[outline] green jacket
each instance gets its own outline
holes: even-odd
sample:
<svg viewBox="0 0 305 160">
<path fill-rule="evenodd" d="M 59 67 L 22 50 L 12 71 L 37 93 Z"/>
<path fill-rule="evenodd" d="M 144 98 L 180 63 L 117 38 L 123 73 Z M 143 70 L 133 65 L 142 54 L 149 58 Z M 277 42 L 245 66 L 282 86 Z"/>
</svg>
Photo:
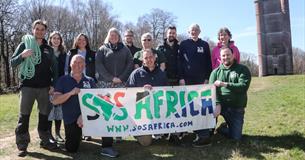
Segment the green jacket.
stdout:
<svg viewBox="0 0 305 160">
<path fill-rule="evenodd" d="M 242 108 L 246 107 L 247 103 L 247 91 L 250 85 L 251 79 L 251 74 L 248 68 L 242 64 L 238 64 L 234 62 L 234 63 L 229 69 L 225 68 L 222 63 L 219 67 L 212 71 L 212 72 L 209 79 L 210 84 L 212 84 L 217 80 L 223 81 L 228 83 L 227 87 L 217 87 L 216 90 L 216 102 L 217 104 L 221 104 L 223 106 Z"/>
</svg>

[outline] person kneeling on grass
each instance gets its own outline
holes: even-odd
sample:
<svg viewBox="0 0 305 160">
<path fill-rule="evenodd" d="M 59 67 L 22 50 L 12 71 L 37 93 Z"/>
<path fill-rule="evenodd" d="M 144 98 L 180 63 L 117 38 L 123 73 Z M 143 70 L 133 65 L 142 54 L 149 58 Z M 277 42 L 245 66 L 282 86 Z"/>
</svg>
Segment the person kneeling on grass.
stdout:
<svg viewBox="0 0 305 160">
<path fill-rule="evenodd" d="M 209 82 L 214 84 L 216 87 L 216 98 L 217 110 L 222 112 L 220 113 L 224 118 L 226 123 L 223 123 L 217 130 L 217 132 L 229 138 L 236 140 L 241 140 L 242 136 L 242 131 L 244 119 L 245 108 L 247 104 L 247 91 L 250 85 L 251 79 L 251 74 L 248 68 L 242 64 L 238 64 L 234 58 L 233 54 L 232 49 L 225 47 L 227 48 L 221 48 L 220 53 L 221 63 L 223 63 L 210 74 Z"/>
<path fill-rule="evenodd" d="M 95 88 L 96 86 L 93 78 L 84 75 L 83 72 L 85 65 L 85 60 L 83 56 L 79 55 L 72 56 L 71 65 L 71 74 L 60 77 L 56 85 L 54 95 L 52 102 L 55 105 L 62 104 L 63 117 L 64 121 L 65 135 L 66 140 L 65 141 L 65 147 L 67 151 L 72 153 L 77 152 L 81 141 L 83 123 L 78 96 L 77 96 L 80 91 L 80 88 Z M 101 154 L 105 156 L 112 157 L 116 157 L 120 154 L 112 148 L 112 137 L 110 142 L 109 137 L 104 137 L 102 143 L 102 150 Z"/>
<path fill-rule="evenodd" d="M 166 73 L 161 70 L 156 64 L 156 57 L 154 53 L 153 53 L 151 49 L 144 49 L 143 54 L 143 66 L 140 67 L 134 70 L 129 77 L 127 81 L 127 86 L 130 87 L 144 87 L 145 90 L 152 90 L 152 86 L 165 86 L 168 84 L 167 80 Z M 143 146 L 147 146 L 151 144 L 152 142 L 152 135 L 143 135 L 141 136 L 137 136 L 135 137 L 139 143 Z M 137 93 L 137 100 L 142 98 L 148 94 L 147 91 L 141 93 Z"/>
</svg>

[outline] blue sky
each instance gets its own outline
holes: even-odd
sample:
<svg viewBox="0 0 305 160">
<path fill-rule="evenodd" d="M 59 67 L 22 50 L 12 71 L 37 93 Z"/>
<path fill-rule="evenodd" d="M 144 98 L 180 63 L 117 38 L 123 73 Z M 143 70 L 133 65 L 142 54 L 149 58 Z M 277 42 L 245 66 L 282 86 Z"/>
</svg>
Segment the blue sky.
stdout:
<svg viewBox="0 0 305 160">
<path fill-rule="evenodd" d="M 202 30 L 200 37 L 208 37 L 216 42 L 217 40 L 217 32 L 220 27 L 226 26 L 231 30 L 234 40 L 238 48 L 243 52 L 252 53 L 256 55 L 257 51 L 256 21 L 254 0 L 214 0 L 216 1 L 208 0 L 144 0 L 103 0 L 107 3 L 112 6 L 113 9 L 111 13 L 119 16 L 119 20 L 124 23 L 129 22 L 136 23 L 139 16 L 150 12 L 152 8 L 158 8 L 173 13 L 177 18 L 177 25 L 178 33 L 186 33 L 189 25 L 193 23 L 198 23 Z M 304 0 L 290 0 L 289 4 L 290 6 L 290 15 L 292 35 L 292 45 L 305 51 L 305 16 L 304 10 L 305 4 Z"/>
</svg>

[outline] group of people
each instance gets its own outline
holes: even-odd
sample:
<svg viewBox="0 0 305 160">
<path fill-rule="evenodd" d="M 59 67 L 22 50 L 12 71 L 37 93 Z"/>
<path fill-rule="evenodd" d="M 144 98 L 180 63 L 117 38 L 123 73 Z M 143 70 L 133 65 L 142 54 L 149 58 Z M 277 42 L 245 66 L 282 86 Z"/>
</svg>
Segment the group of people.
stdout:
<svg viewBox="0 0 305 160">
<path fill-rule="evenodd" d="M 57 142 L 64 142 L 66 151 L 71 152 L 77 152 L 82 139 L 82 130 L 83 124 L 78 97 L 81 88 L 100 88 L 143 87 L 150 90 L 155 86 L 170 86 L 204 84 L 214 84 L 216 88 L 216 108 L 214 112 L 215 117 L 222 115 L 226 122 L 217 128 L 217 132 L 229 138 L 240 140 L 242 136 L 242 129 L 247 98 L 247 92 L 251 79 L 250 70 L 245 66 L 238 63 L 240 55 L 238 49 L 231 40 L 232 36 L 230 31 L 226 28 L 221 28 L 218 33 L 218 43 L 211 55 L 209 44 L 198 36 L 201 31 L 198 24 L 192 24 L 188 30 L 190 38 L 179 42 L 177 38 L 177 31 L 175 26 L 168 27 L 164 41 L 157 49 L 153 48 L 153 36 L 149 33 L 144 33 L 141 37 L 142 49 L 134 46 L 133 41 L 134 36 L 133 31 L 127 30 L 124 35 L 124 42 L 118 29 L 110 28 L 104 42 L 97 52 L 91 50 L 88 37 L 82 33 L 75 38 L 72 49 L 67 52 L 65 48 L 62 36 L 59 32 L 55 31 L 50 34 L 48 43 L 45 39 L 47 28 L 46 21 L 36 20 L 32 26 L 32 35 L 25 35 L 12 56 L 11 61 L 12 67 L 19 67 L 20 89 L 20 109 L 18 123 L 15 131 L 17 148 L 19 156 L 26 156 L 28 145 L 30 141 L 29 128 L 30 116 L 35 99 L 39 109 L 38 125 L 38 132 L 41 140 L 40 147 L 52 150 L 58 148 Z M 212 135 L 210 129 L 195 130 L 197 137 L 193 142 L 193 147 L 202 147 L 210 144 Z M 120 154 L 112 147 L 114 137 L 102 137 L 102 147 L 101 154 L 110 157 L 116 157 Z M 135 137 L 142 146 L 150 145 L 152 141 L 152 135 Z M 178 144 L 181 138 L 179 134 L 171 134 L 169 138 Z M 64 121 L 65 139 L 60 136 L 61 119 Z M 51 133 L 52 120 L 55 120 L 55 138 Z"/>
</svg>

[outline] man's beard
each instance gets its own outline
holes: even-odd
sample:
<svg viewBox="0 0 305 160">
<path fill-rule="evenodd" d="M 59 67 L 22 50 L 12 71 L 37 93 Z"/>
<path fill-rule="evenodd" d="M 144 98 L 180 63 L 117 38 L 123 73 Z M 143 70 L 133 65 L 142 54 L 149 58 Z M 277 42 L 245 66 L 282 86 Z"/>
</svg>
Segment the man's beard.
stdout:
<svg viewBox="0 0 305 160">
<path fill-rule="evenodd" d="M 232 62 L 228 60 L 227 59 L 224 63 L 225 66 L 231 66 L 232 64 Z"/>
<path fill-rule="evenodd" d="M 170 42 L 174 42 L 175 38 L 173 37 L 169 37 L 168 40 Z"/>
</svg>

